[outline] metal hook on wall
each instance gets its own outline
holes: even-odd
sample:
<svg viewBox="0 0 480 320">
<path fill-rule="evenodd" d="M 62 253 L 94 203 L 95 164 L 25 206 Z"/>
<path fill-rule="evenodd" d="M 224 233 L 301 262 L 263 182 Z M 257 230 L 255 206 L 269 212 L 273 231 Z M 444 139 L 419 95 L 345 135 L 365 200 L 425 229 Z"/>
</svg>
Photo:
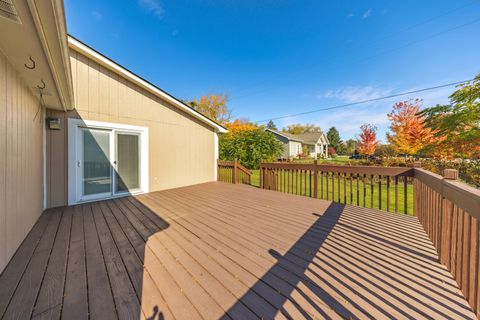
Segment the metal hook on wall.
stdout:
<svg viewBox="0 0 480 320">
<path fill-rule="evenodd" d="M 46 85 L 44 81 L 43 80 L 42 78 L 41 81 L 43 85 L 41 88 L 38 84 L 37 87 L 40 91 L 41 90 L 45 89 Z"/>
<path fill-rule="evenodd" d="M 32 62 L 32 66 L 29 66 L 26 64 L 23 65 L 28 69 L 32 70 L 35 69 L 36 65 L 36 63 L 31 56 L 29 56 L 29 60 Z"/>
</svg>

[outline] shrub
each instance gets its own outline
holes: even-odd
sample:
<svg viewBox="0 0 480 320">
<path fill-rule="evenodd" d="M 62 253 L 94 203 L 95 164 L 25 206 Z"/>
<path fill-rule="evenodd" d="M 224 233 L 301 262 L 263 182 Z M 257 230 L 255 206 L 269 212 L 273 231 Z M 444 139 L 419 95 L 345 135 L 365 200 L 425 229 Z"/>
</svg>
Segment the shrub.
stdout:
<svg viewBox="0 0 480 320">
<path fill-rule="evenodd" d="M 445 168 L 446 169 L 456 169 L 459 173 L 459 178 L 466 183 L 476 187 L 480 187 L 480 160 L 460 159 L 448 160 L 444 159 L 422 158 L 420 159 L 412 157 L 400 158 L 402 157 L 386 157 L 382 158 L 378 158 L 369 160 L 360 160 L 357 164 L 364 165 L 391 166 L 404 167 L 413 167 L 415 162 L 420 162 L 423 169 L 442 175 Z"/>
<path fill-rule="evenodd" d="M 282 144 L 276 139 L 272 133 L 259 129 L 244 131 L 240 131 L 232 133 L 228 133 L 220 136 L 219 141 L 219 156 L 221 160 L 232 161 L 236 160 L 249 169 L 258 169 L 260 162 L 274 161 L 278 159 L 282 151 Z"/>
</svg>

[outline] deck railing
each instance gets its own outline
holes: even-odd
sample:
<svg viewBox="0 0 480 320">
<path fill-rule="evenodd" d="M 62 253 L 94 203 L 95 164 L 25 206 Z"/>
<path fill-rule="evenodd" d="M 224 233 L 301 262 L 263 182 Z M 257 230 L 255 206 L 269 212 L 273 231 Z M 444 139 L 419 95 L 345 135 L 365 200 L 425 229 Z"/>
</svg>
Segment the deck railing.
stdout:
<svg viewBox="0 0 480 320">
<path fill-rule="evenodd" d="M 246 168 L 236 161 L 218 161 L 218 170 L 217 168 L 218 181 L 226 182 L 236 184 L 236 183 L 243 184 L 251 184 L 251 178 L 252 172 Z"/>
<path fill-rule="evenodd" d="M 261 188 L 349 204 L 408 214 L 414 214 L 420 221 L 436 249 L 441 263 L 445 265 L 452 274 L 473 310 L 480 320 L 480 191 L 456 180 L 458 176 L 458 171 L 446 169 L 443 177 L 418 167 L 411 168 L 405 167 L 342 166 L 320 165 L 316 162 L 309 164 L 281 163 L 261 163 L 259 172 Z M 219 181 L 250 184 L 251 172 L 235 162 L 219 162 Z"/>
<path fill-rule="evenodd" d="M 469 302 L 473 310 L 480 319 L 480 281 L 479 276 L 480 264 L 480 191 L 455 180 L 459 177 L 456 170 L 446 170 L 443 177 L 420 168 L 356 166 L 340 166 L 320 165 L 316 163 L 310 164 L 278 163 L 262 163 L 260 167 L 260 184 L 261 188 L 334 201 L 341 203 L 380 209 L 380 210 L 400 212 L 417 216 L 438 252 L 440 260 L 452 273 L 465 297 Z"/>
<path fill-rule="evenodd" d="M 479 221 L 480 217 L 480 191 L 456 180 L 458 176 L 456 170 L 445 170 L 444 177 L 416 167 L 414 175 L 414 200 L 415 214 L 423 226 L 437 250 L 441 261 L 450 271 L 456 280 L 465 297 L 476 314 L 480 319 L 480 286 L 479 275 L 480 247 L 479 243 L 480 231 Z"/>
<path fill-rule="evenodd" d="M 349 166 L 321 165 L 316 162 L 309 164 L 275 163 L 260 163 L 260 187 L 262 188 L 327 200 L 342 203 L 408 214 L 413 209 L 413 168 L 395 167 Z"/>
</svg>

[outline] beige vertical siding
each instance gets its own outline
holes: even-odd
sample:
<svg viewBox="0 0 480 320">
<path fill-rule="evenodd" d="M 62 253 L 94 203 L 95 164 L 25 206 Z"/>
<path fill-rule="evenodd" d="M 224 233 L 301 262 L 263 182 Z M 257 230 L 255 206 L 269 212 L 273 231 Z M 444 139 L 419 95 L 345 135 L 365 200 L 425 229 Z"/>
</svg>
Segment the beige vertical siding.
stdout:
<svg viewBox="0 0 480 320">
<path fill-rule="evenodd" d="M 63 127 L 61 131 L 48 131 L 47 136 L 48 170 L 48 203 L 51 207 L 67 204 L 67 160 L 68 152 L 66 143 L 68 135 L 67 118 L 76 118 L 122 124 L 144 126 L 149 128 L 149 190 L 154 191 L 212 181 L 214 177 L 214 130 L 150 93 L 86 57 L 72 50 L 71 59 L 76 111 L 65 113 L 49 111 L 49 114 L 61 117 Z"/>
<path fill-rule="evenodd" d="M 39 110 L 39 103 L 9 63 L 4 55 L 0 52 L 0 272 L 2 271 L 41 213 L 43 208 L 43 114 Z"/>
</svg>

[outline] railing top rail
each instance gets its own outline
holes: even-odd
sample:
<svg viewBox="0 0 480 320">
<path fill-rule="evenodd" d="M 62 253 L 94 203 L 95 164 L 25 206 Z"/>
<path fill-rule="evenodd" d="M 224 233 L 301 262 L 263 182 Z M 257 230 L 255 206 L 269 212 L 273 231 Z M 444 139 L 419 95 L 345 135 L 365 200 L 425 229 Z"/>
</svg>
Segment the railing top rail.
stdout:
<svg viewBox="0 0 480 320">
<path fill-rule="evenodd" d="M 252 173 L 251 171 L 239 163 L 234 161 L 220 161 L 219 159 L 218 164 L 220 166 L 233 167 L 236 165 L 239 170 L 242 171 L 247 174 L 251 175 Z"/>
<path fill-rule="evenodd" d="M 279 169 L 302 170 L 316 170 L 320 172 L 334 172 L 345 173 L 374 175 L 391 176 L 408 176 L 410 177 L 414 175 L 413 168 L 405 167 L 391 167 L 369 166 L 355 166 L 341 165 L 313 164 L 283 163 L 261 163 L 261 168 L 272 169 Z"/>
<path fill-rule="evenodd" d="M 414 177 L 447 199 L 470 214 L 472 216 L 480 220 L 480 190 L 471 187 L 464 183 L 458 181 L 446 179 L 439 175 L 420 168 L 414 168 Z"/>
<path fill-rule="evenodd" d="M 218 161 L 218 165 L 225 166 L 234 166 L 234 161 Z"/>
<path fill-rule="evenodd" d="M 245 168 L 243 165 L 237 163 L 237 168 L 241 171 L 242 171 L 247 174 L 251 175 L 252 173 L 249 169 Z"/>
</svg>

